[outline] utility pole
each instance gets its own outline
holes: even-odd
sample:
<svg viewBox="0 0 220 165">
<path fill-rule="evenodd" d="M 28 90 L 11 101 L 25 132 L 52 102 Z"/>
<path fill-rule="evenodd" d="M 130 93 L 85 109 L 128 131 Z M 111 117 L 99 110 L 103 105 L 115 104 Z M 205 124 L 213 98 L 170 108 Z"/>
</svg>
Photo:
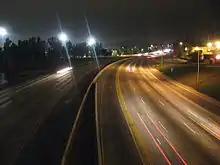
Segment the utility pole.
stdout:
<svg viewBox="0 0 220 165">
<path fill-rule="evenodd" d="M 161 68 L 163 68 L 164 63 L 164 59 L 162 54 L 161 56 Z"/>
<path fill-rule="evenodd" d="M 198 49 L 198 58 L 197 71 L 197 85 L 199 85 L 200 73 L 200 51 Z"/>
</svg>

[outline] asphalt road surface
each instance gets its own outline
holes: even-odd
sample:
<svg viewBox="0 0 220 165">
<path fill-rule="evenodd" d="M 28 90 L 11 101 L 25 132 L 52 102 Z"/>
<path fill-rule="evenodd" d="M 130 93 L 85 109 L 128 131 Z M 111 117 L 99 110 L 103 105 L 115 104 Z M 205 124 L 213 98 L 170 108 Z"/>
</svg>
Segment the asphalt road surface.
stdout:
<svg viewBox="0 0 220 165">
<path fill-rule="evenodd" d="M 220 117 L 220 103 L 215 100 L 197 92 L 193 89 L 178 83 L 166 77 L 155 69 L 151 67 L 152 61 L 141 58 L 131 61 L 127 61 L 120 64 L 116 64 L 106 69 L 96 83 L 97 88 L 96 91 L 97 99 L 96 99 L 98 119 L 98 132 L 97 136 L 100 141 L 99 149 L 100 147 L 99 157 L 103 164 L 107 165 L 132 164 L 150 164 L 159 165 L 166 164 L 214 165 L 220 164 Z"/>
<path fill-rule="evenodd" d="M 79 88 L 79 82 L 95 68 L 95 63 L 88 63 L 90 64 L 74 69 L 72 73 L 72 71 L 67 71 L 63 73 L 58 74 L 56 73 L 39 78 L 33 81 L 27 82 L 18 86 L 13 87 L 0 91 L 0 164 L 3 165 L 16 164 L 29 143 L 35 137 L 36 133 L 44 122 L 50 115 L 54 113 L 54 108 L 59 101 L 70 92 L 70 90 L 74 88 L 76 93 Z M 50 140 L 38 148 L 41 153 L 47 149 L 45 145 L 53 142 Z M 51 135 L 55 136 L 53 139 L 63 135 L 57 135 L 54 133 L 56 129 L 62 128 L 58 125 Z M 31 160 L 29 164 L 40 164 L 36 162 L 38 161 Z M 43 158 L 45 162 L 49 162 L 50 157 Z M 36 160 L 41 159 L 40 155 L 36 155 Z M 19 163 L 23 165 L 25 163 Z M 69 134 L 68 131 L 67 138 Z M 49 149 L 48 152 L 49 155 Z"/>
</svg>

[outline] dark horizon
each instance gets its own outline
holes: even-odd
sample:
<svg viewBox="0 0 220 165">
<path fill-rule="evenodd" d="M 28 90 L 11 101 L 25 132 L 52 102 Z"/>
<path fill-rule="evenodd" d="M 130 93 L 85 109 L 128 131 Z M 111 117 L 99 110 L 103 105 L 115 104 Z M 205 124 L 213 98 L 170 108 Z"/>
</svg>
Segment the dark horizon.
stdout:
<svg viewBox="0 0 220 165">
<path fill-rule="evenodd" d="M 12 39 L 15 40 L 28 38 L 30 36 L 41 36 L 41 38 L 45 39 L 51 36 L 55 36 L 60 30 L 57 15 L 58 14 L 60 19 L 62 28 L 69 36 L 70 40 L 74 43 L 83 41 L 87 38 L 88 34 L 84 17 L 86 15 L 89 21 L 91 32 L 98 40 L 108 47 L 115 47 L 124 44 L 141 46 L 150 43 L 158 43 L 170 42 L 174 40 L 186 40 L 194 38 L 199 39 L 199 38 L 218 37 L 219 35 L 218 29 L 219 27 L 219 13 L 218 9 L 219 3 L 217 0 L 207 1 L 209 0 L 194 0 L 194 2 L 187 0 L 184 1 L 168 0 L 166 2 L 157 0 L 146 0 L 128 1 L 124 0 L 118 1 L 114 0 L 108 1 L 100 1 L 102 0 L 76 2 L 78 1 L 65 0 L 61 2 L 49 0 L 44 1 L 36 0 L 27 1 L 23 0 L 10 4 L 5 0 L 1 3 L 3 7 L 0 12 L 0 25 L 5 26 L 8 30 Z"/>
</svg>

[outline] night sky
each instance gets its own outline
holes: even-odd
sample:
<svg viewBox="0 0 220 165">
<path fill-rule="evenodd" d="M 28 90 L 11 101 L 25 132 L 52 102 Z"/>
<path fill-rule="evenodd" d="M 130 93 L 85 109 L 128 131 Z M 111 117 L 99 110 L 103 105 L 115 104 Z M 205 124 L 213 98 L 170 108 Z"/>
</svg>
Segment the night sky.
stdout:
<svg viewBox="0 0 220 165">
<path fill-rule="evenodd" d="M 38 35 L 45 39 L 50 36 L 55 35 L 59 32 L 59 25 L 57 15 L 59 16 L 63 30 L 68 34 L 73 42 L 79 42 L 85 40 L 88 34 L 87 28 L 84 20 L 84 16 L 87 15 L 92 34 L 101 42 L 102 42 L 107 46 L 117 46 L 123 43 L 130 44 L 144 45 L 148 43 L 169 42 L 177 39 L 186 40 L 193 38 L 199 38 L 211 36 L 216 36 L 220 30 L 219 28 L 220 16 L 220 5 L 219 0 L 89 0 L 85 1 L 81 0 L 17 0 L 11 1 L 5 0 L 1 0 L 0 21 L 0 25 L 5 26 L 11 34 L 11 38 L 15 40 Z"/>
</svg>

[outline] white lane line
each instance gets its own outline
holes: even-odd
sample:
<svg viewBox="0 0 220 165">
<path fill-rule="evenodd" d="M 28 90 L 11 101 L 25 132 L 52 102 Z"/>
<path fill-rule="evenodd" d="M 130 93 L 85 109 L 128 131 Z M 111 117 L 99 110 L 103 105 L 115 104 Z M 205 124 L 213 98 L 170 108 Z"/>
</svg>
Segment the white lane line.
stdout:
<svg viewBox="0 0 220 165">
<path fill-rule="evenodd" d="M 191 131 L 195 134 L 197 133 L 190 127 L 190 126 L 185 123 L 183 124 Z"/>
<path fill-rule="evenodd" d="M 159 102 L 162 106 L 166 106 L 165 105 L 160 99 Z"/>
<path fill-rule="evenodd" d="M 1 100 L 2 99 L 6 97 L 8 97 L 9 93 L 9 91 L 6 93 L 0 94 L 0 102 Z"/>
<path fill-rule="evenodd" d="M 22 91 L 25 90 L 25 89 L 35 85 L 42 82 L 47 81 L 54 76 L 53 73 L 52 75 L 45 77 L 41 79 L 36 80 L 32 80 L 29 84 L 28 82 L 27 85 L 22 85 L 15 88 L 17 90 L 15 92 L 17 93 Z"/>
<path fill-rule="evenodd" d="M 140 120 L 144 126 L 146 130 L 151 137 L 154 143 L 162 155 L 166 161 L 168 165 L 172 165 L 172 164 L 166 155 L 163 150 L 160 146 L 157 141 L 153 135 L 150 131 L 146 124 L 145 123 L 143 119 L 138 112 L 137 114 Z"/>
<path fill-rule="evenodd" d="M 6 97 L 4 97 L 4 98 L 0 100 L 0 104 L 1 104 L 7 101 L 8 100 L 10 100 L 10 97 L 8 96 Z"/>
<path fill-rule="evenodd" d="M 7 107 L 8 105 L 12 103 L 12 100 L 9 100 L 9 101 L 1 105 L 0 104 L 0 109 L 3 108 Z"/>
<path fill-rule="evenodd" d="M 157 142 L 161 145 L 162 144 L 158 138 L 156 138 Z"/>
<path fill-rule="evenodd" d="M 158 122 L 163 129 L 167 132 L 168 132 L 168 131 L 159 120 Z"/>
<path fill-rule="evenodd" d="M 141 100 L 144 105 L 145 105 L 145 103 L 142 97 L 141 96 Z"/>
</svg>

